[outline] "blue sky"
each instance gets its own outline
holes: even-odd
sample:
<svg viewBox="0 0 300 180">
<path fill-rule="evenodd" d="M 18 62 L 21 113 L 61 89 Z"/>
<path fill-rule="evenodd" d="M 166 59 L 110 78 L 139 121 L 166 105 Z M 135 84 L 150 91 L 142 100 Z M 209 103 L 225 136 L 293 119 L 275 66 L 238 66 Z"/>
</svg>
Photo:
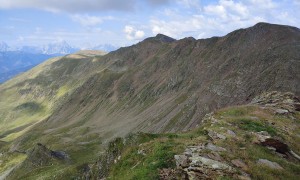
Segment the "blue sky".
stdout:
<svg viewBox="0 0 300 180">
<path fill-rule="evenodd" d="M 280 1 L 274 0 L 214 0 L 210 1 L 206 0 L 0 0 L 0 42 L 3 41 L 11 46 L 32 45 L 41 45 L 49 43 L 58 42 L 64 40 L 74 46 L 83 48 L 101 44 L 110 44 L 118 46 L 130 45 L 150 36 L 155 36 L 158 32 L 178 39 L 192 35 L 195 39 L 206 38 L 213 36 L 222 36 L 236 29 L 248 27 L 253 25 L 258 22 L 265 22 L 289 25 L 299 27 L 300 23 L 300 0 L 284 0 Z"/>
</svg>

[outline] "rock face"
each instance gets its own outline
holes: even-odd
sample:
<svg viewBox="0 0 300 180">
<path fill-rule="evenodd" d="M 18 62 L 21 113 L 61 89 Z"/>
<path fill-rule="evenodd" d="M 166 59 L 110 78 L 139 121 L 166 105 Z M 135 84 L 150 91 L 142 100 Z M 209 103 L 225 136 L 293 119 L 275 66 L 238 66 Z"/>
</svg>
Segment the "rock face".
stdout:
<svg viewBox="0 0 300 180">
<path fill-rule="evenodd" d="M 274 107 L 275 113 L 279 115 L 287 115 L 296 111 L 299 111 L 300 104 L 300 100 L 299 97 L 292 93 L 286 92 L 288 93 L 276 92 L 278 91 L 274 91 L 272 92 L 264 93 L 254 98 L 251 103 L 253 104 L 257 104 L 266 106 L 270 107 Z"/>
</svg>

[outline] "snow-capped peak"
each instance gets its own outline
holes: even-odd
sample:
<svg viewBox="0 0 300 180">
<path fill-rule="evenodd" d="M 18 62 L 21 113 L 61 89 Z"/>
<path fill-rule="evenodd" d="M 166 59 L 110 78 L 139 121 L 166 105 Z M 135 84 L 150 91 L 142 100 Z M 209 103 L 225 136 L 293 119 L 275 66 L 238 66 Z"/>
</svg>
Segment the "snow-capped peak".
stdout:
<svg viewBox="0 0 300 180">
<path fill-rule="evenodd" d="M 51 43 L 47 45 L 43 46 L 42 51 L 43 54 L 69 54 L 74 52 L 78 50 L 77 48 L 74 48 L 69 45 L 66 41 L 61 41 L 59 42 Z"/>
</svg>

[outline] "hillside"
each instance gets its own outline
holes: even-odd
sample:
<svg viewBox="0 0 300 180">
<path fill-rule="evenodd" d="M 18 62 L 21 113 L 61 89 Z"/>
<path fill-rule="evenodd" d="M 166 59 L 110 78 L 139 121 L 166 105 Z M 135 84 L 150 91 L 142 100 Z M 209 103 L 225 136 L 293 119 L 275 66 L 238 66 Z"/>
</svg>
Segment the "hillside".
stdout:
<svg viewBox="0 0 300 180">
<path fill-rule="evenodd" d="M 38 143 L 51 147 L 51 149 L 63 151 L 70 155 L 73 165 L 68 169 L 63 162 L 50 168 L 57 169 L 62 168 L 67 175 L 75 173 L 73 168 L 95 160 L 103 151 L 103 147 L 107 146 L 108 142 L 116 137 L 123 137 L 131 133 L 139 132 L 156 133 L 174 133 L 191 130 L 203 125 L 203 118 L 206 114 L 221 108 L 249 103 L 253 98 L 264 92 L 277 91 L 294 93 L 296 96 L 300 96 L 300 30 L 294 27 L 262 23 L 258 23 L 253 27 L 237 30 L 223 37 L 216 37 L 198 40 L 191 38 L 176 40 L 161 34 L 147 39 L 135 45 L 119 49 L 103 56 L 99 55 L 75 54 L 58 58 L 53 58 L 25 73 L 5 83 L 0 86 L 0 137 L 4 144 L 0 150 L 6 152 L 26 152 Z M 0 171 L 5 172 L 14 165 L 24 160 L 24 154 L 9 158 Z M 45 177 L 49 176 L 47 168 L 41 174 L 46 173 Z"/>
<path fill-rule="evenodd" d="M 232 105 L 244 104 L 260 93 L 273 90 L 294 92 L 298 96 L 300 79 L 299 74 L 300 56 L 299 51 L 300 33 L 299 29 L 290 27 L 260 23 L 250 28 L 235 31 L 224 37 L 199 40 L 188 38 L 176 41 L 162 35 L 147 39 L 131 47 L 123 48 L 102 57 L 97 61 L 111 63 L 104 71 L 94 74 L 83 83 L 63 106 L 39 126 L 52 129 L 53 135 L 64 129 L 64 133 L 71 134 L 79 129 L 89 128 L 88 134 L 97 133 L 104 139 L 114 136 L 123 136 L 130 132 L 140 131 L 157 133 L 166 132 L 174 132 L 191 129 L 200 123 L 203 116 L 216 109 Z"/>
<path fill-rule="evenodd" d="M 104 153 L 95 158 L 96 162 L 78 164 L 73 162 L 79 157 L 69 156 L 61 151 L 53 151 L 38 143 L 29 153 L 27 157 L 21 165 L 15 169 L 9 179 L 34 179 L 38 178 L 47 179 L 99 179 L 107 177 L 107 179 L 229 179 L 297 179 L 300 175 L 300 148 L 299 144 L 300 122 L 300 100 L 291 93 L 269 92 L 257 97 L 249 104 L 230 107 L 207 114 L 203 119 L 202 124 L 191 131 L 180 133 L 151 134 L 143 133 L 131 134 L 123 138 L 117 138 L 110 142 Z M 70 157 L 74 159 L 70 163 Z"/>
<path fill-rule="evenodd" d="M 87 67 L 97 55 L 104 54 L 101 52 L 93 52 L 95 53 L 82 51 L 83 54 L 78 53 L 78 54 L 64 56 L 50 59 L 43 63 L 5 83 L 0 86 L 0 124 L 1 122 L 0 131 L 0 135 L 3 141 L 9 141 L 20 135 L 24 131 L 28 130 L 33 125 L 49 116 L 64 100 L 76 87 L 80 86 L 84 79 L 89 78 L 89 73 L 84 71 L 89 67 Z"/>
</svg>

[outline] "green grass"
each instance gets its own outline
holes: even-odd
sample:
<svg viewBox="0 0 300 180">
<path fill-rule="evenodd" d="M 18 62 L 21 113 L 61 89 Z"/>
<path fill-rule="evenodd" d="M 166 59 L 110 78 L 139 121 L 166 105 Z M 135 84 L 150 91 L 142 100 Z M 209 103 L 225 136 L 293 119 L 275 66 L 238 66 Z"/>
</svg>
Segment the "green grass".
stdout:
<svg viewBox="0 0 300 180">
<path fill-rule="evenodd" d="M 145 147 L 146 151 L 146 156 L 137 153 L 138 151 L 138 146 L 132 147 L 125 152 L 124 156 L 121 161 L 119 161 L 116 165 L 112 167 L 111 172 L 111 176 L 107 179 L 150 179 L 159 179 L 158 173 L 158 169 L 170 167 L 175 167 L 175 163 L 174 158 L 175 153 L 174 151 L 175 143 L 171 141 L 164 142 L 156 141 Z M 151 149 L 151 151 L 147 151 L 147 149 Z"/>
<path fill-rule="evenodd" d="M 249 131 L 256 131 L 254 132 L 266 131 L 270 134 L 272 135 L 276 135 L 277 134 L 275 129 L 272 127 L 262 122 L 255 120 L 248 119 L 242 118 L 243 119 L 238 119 L 237 122 L 239 123 L 238 125 L 241 129 Z"/>
</svg>

